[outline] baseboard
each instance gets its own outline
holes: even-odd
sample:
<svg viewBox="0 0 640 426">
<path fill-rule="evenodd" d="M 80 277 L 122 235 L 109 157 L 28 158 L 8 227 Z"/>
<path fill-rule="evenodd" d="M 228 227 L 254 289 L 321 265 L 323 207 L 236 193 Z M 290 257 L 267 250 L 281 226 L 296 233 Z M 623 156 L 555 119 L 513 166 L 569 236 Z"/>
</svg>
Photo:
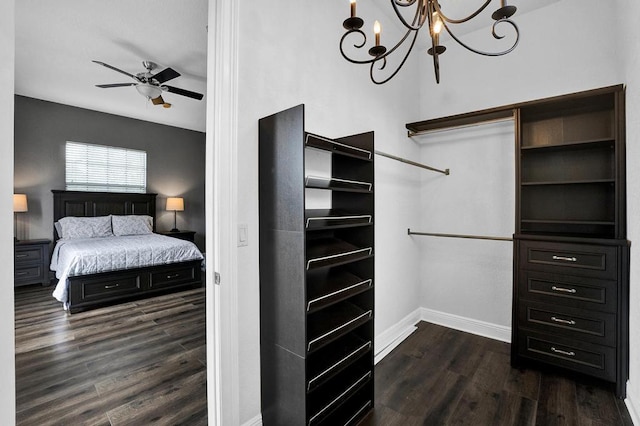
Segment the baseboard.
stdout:
<svg viewBox="0 0 640 426">
<path fill-rule="evenodd" d="M 424 321 L 436 324 L 477 335 L 505 342 L 510 343 L 511 339 L 511 328 L 506 326 L 502 326 L 482 321 L 425 308 L 420 308 L 421 314 L 420 319 Z"/>
<path fill-rule="evenodd" d="M 627 382 L 627 397 L 625 400 L 625 404 L 632 420 L 634 425 L 640 426 L 640 400 L 638 400 L 637 396 L 632 394 L 629 390 L 631 388 Z"/>
<path fill-rule="evenodd" d="M 416 330 L 415 324 L 420 321 L 420 308 L 411 313 L 394 325 L 378 335 L 375 336 L 375 342 L 374 349 L 375 351 L 374 360 L 375 365 L 381 360 L 405 339 Z"/>
<path fill-rule="evenodd" d="M 241 425 L 243 426 L 262 426 L 262 419 L 261 414 L 258 414 L 258 415 L 246 422 Z"/>
</svg>

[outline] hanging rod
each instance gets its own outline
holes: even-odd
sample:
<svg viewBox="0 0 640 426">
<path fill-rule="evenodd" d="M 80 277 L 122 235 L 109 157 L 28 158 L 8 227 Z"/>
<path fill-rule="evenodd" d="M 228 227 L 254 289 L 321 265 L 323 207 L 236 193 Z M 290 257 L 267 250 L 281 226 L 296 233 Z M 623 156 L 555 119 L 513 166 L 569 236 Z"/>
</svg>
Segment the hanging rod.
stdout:
<svg viewBox="0 0 640 426">
<path fill-rule="evenodd" d="M 432 134 L 473 127 L 481 126 L 483 125 L 503 122 L 506 121 L 512 121 L 515 119 L 515 115 L 508 115 L 510 116 L 486 120 L 481 121 L 472 123 L 468 123 L 437 128 L 417 131 L 407 130 L 407 136 L 410 137 L 419 136 L 428 134 Z"/>
<path fill-rule="evenodd" d="M 410 235 L 426 236 L 443 237 L 455 238 L 472 239 L 488 240 L 503 241 L 513 241 L 513 239 L 509 237 L 482 236 L 476 235 L 452 234 L 437 233 L 433 233 L 417 232 L 413 231 L 409 228 L 407 231 L 409 236 Z"/>
<path fill-rule="evenodd" d="M 428 170 L 448 175 L 450 174 L 450 169 L 442 170 L 435 168 L 419 163 L 399 157 L 379 151 L 375 150 L 375 154 L 382 156 L 401 162 L 418 167 Z"/>
</svg>

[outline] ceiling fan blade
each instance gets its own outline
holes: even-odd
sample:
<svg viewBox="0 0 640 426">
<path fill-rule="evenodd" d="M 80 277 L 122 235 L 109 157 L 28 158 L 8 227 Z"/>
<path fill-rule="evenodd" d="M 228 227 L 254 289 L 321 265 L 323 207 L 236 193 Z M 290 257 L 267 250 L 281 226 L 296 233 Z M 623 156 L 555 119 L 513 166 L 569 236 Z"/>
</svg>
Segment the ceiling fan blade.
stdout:
<svg viewBox="0 0 640 426">
<path fill-rule="evenodd" d="M 151 99 L 153 105 L 161 105 L 165 103 L 161 95 L 159 96 Z"/>
<path fill-rule="evenodd" d="M 203 99 L 203 94 L 198 93 L 178 88 L 171 86 L 162 86 L 162 87 L 167 89 L 168 92 L 173 93 L 184 96 L 199 100 Z"/>
<path fill-rule="evenodd" d="M 130 86 L 134 86 L 137 84 L 135 83 L 117 83 L 113 84 L 104 84 L 96 85 L 96 87 L 105 88 L 123 87 Z"/>
<path fill-rule="evenodd" d="M 105 67 L 121 73 L 130 77 L 137 81 L 140 81 L 138 77 L 125 71 L 119 69 L 108 64 L 98 61 L 93 60 L 91 61 L 95 63 L 101 65 Z"/>
<path fill-rule="evenodd" d="M 181 74 L 171 68 L 167 68 L 162 71 L 158 73 L 151 77 L 152 78 L 156 80 L 160 84 L 180 76 Z"/>
</svg>

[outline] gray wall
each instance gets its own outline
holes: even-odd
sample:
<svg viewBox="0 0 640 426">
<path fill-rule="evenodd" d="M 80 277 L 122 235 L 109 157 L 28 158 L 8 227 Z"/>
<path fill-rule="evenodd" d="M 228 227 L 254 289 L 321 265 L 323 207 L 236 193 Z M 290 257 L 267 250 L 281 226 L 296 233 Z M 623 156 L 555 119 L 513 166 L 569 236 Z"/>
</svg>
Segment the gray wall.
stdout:
<svg viewBox="0 0 640 426">
<path fill-rule="evenodd" d="M 29 211 L 18 216 L 18 236 L 22 239 L 52 238 L 53 204 L 52 189 L 65 189 L 65 142 L 71 141 L 123 147 L 147 151 L 147 192 L 157 193 L 157 231 L 163 231 L 173 228 L 173 213 L 165 210 L 166 197 L 180 196 L 185 198 L 185 212 L 177 212 L 177 228 L 196 231 L 196 244 L 204 251 L 205 223 L 204 215 L 205 181 L 205 133 L 157 124 L 16 95 L 15 102 L 14 192 L 28 194 Z"/>
</svg>

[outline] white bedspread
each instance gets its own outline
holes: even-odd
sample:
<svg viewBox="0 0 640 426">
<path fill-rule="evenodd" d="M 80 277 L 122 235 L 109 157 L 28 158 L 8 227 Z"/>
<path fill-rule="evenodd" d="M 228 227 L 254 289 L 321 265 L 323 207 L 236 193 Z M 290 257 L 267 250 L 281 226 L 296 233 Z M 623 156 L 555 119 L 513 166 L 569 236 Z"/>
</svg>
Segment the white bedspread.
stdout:
<svg viewBox="0 0 640 426">
<path fill-rule="evenodd" d="M 56 299 L 66 304 L 68 299 L 67 286 L 67 278 L 72 276 L 85 275 L 110 271 L 166 264 L 185 261 L 203 259 L 202 255 L 196 246 L 191 242 L 156 234 L 64 240 L 59 240 L 54 249 L 50 269 L 56 272 L 56 276 L 59 280 L 53 294 Z"/>
</svg>

